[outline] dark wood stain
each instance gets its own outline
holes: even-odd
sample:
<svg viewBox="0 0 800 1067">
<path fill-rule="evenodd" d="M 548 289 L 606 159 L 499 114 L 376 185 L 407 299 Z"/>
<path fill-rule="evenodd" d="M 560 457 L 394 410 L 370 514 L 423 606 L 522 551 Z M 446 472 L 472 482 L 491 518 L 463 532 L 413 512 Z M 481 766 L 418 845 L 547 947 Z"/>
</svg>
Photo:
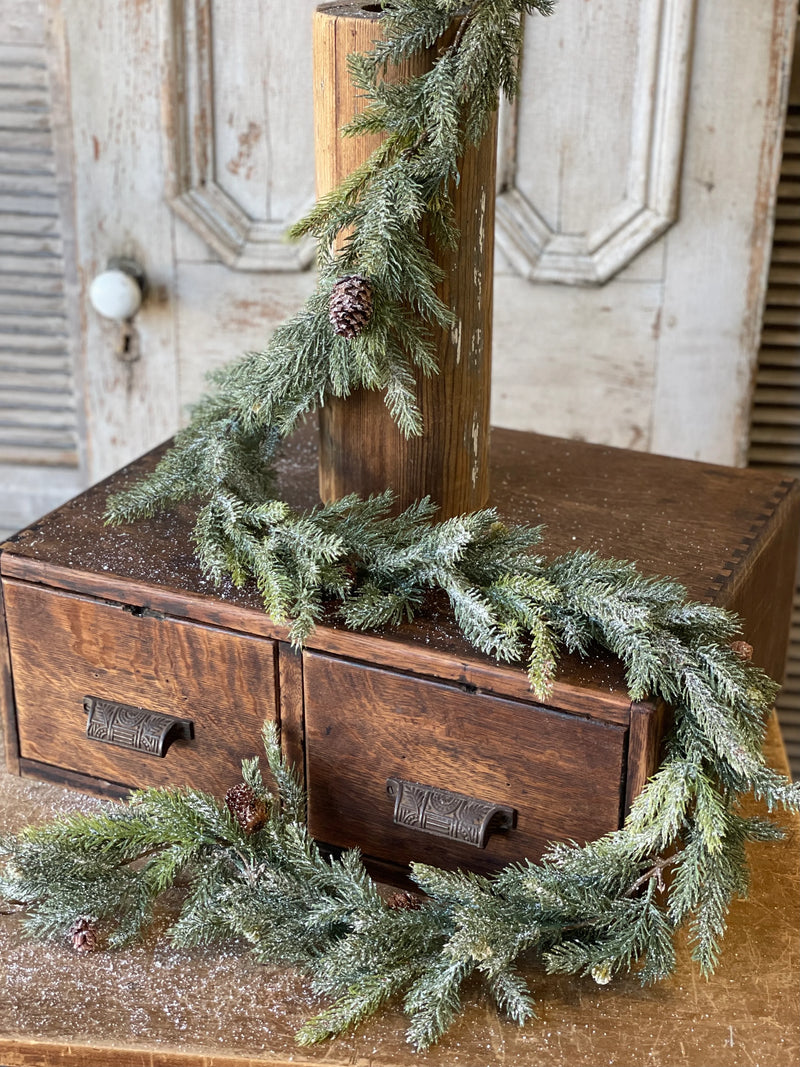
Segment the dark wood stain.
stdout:
<svg viewBox="0 0 800 1067">
<path fill-rule="evenodd" d="M 356 844 L 385 864 L 415 859 L 493 869 L 512 858 L 537 855 L 551 838 L 589 839 L 618 825 L 634 797 L 657 768 L 667 708 L 647 702 L 631 705 L 621 665 L 612 656 L 563 657 L 547 706 L 534 699 L 521 666 L 501 665 L 473 650 L 458 632 L 445 598 L 431 593 L 418 620 L 387 633 L 353 633 L 342 627 L 332 606 L 300 656 L 289 647 L 287 629 L 266 617 L 254 587 L 213 586 L 199 571 L 191 547 L 191 506 L 126 527 L 106 528 L 101 520 L 107 497 L 152 467 L 163 450 L 156 450 L 28 528 L 0 553 L 9 637 L 0 649 L 9 768 L 116 795 L 128 785 L 193 784 L 220 795 L 238 778 L 240 757 L 260 753 L 260 727 L 267 717 L 280 722 L 283 751 L 308 779 L 312 830 L 335 845 Z M 754 658 L 779 677 L 785 652 L 800 512 L 798 486 L 766 472 L 730 469 L 506 430 L 493 431 L 492 482 L 498 510 L 507 521 L 545 524 L 544 556 L 580 549 L 636 560 L 645 574 L 669 574 L 684 583 L 690 596 L 734 608 L 746 618 L 742 635 L 755 648 Z M 390 775 L 509 805 L 520 812 L 516 830 L 491 837 L 486 852 L 395 828 L 385 782 Z M 88 694 L 195 720 L 196 741 L 175 743 L 164 760 L 85 741 L 82 699 Z M 315 428 L 309 423 L 287 442 L 280 464 L 279 493 L 297 508 L 318 503 Z M 17 730 L 21 763 L 15 768 Z"/>
<path fill-rule="evenodd" d="M 365 496 L 392 487 L 398 511 L 427 494 L 439 504 L 443 518 L 485 506 L 489 491 L 489 399 L 490 395 L 496 151 L 496 118 L 478 147 L 470 146 L 460 163 L 460 183 L 452 192 L 456 225 L 461 233 L 460 253 L 442 249 L 430 240 L 432 256 L 445 275 L 436 293 L 455 313 L 458 324 L 452 331 L 434 327 L 431 332 L 440 373 L 432 378 L 417 374 L 416 392 L 424 427 L 422 435 L 406 440 L 393 422 L 380 393 L 361 390 L 344 399 L 330 398 L 320 413 L 320 491 L 324 500 L 337 499 L 353 491 Z M 358 5 L 334 5 L 317 10 L 314 20 L 314 63 L 317 193 L 324 196 L 370 156 L 381 140 L 377 136 L 341 139 L 337 131 L 364 107 L 364 97 L 353 87 L 347 67 L 347 54 L 369 49 L 376 34 L 376 22 Z M 437 52 L 432 48 L 387 72 L 388 81 L 422 74 L 432 66 Z"/>
<path fill-rule="evenodd" d="M 14 679 L 21 758 L 134 787 L 162 785 L 191 786 L 218 793 L 239 781 L 241 758 L 261 753 L 260 731 L 264 720 L 275 717 L 275 652 L 273 642 L 223 632 L 178 620 L 132 615 L 116 606 L 11 580 L 5 588 L 9 609 L 9 644 L 15 668 Z M 195 739 L 174 741 L 164 759 L 87 739 L 83 698 L 88 694 L 193 721 Z"/>
<path fill-rule="evenodd" d="M 306 688 L 306 749 L 309 802 L 309 826 L 314 837 L 344 847 L 359 846 L 363 852 L 378 859 L 407 862 L 434 854 L 438 865 L 488 871 L 499 869 L 511 860 L 540 857 L 548 841 L 572 838 L 586 841 L 618 827 L 626 729 L 493 697 L 466 693 L 456 688 L 309 652 L 303 657 Z M 515 829 L 490 836 L 485 849 L 437 838 L 393 824 L 394 805 L 385 788 L 391 776 L 512 807 L 518 812 Z"/>
</svg>

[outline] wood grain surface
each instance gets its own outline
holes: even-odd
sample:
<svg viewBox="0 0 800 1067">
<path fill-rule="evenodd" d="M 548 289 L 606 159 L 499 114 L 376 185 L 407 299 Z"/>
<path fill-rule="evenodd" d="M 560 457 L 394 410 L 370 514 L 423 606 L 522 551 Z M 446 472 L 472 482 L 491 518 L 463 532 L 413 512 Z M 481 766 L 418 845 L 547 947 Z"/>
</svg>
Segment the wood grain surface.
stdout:
<svg viewBox="0 0 800 1067">
<path fill-rule="evenodd" d="M 239 780 L 241 758 L 261 752 L 260 732 L 264 720 L 276 717 L 275 643 L 147 614 L 139 616 L 113 605 L 12 581 L 5 583 L 21 758 L 137 788 L 156 785 L 193 786 L 220 795 Z M 87 738 L 83 697 L 92 696 L 193 721 L 195 739 L 174 741 L 164 759 Z"/>
<path fill-rule="evenodd" d="M 627 772 L 625 786 L 625 801 L 623 817 L 627 815 L 634 800 L 652 775 L 656 773 L 661 759 L 661 741 L 668 729 L 671 722 L 671 712 L 661 699 L 652 701 L 639 701 L 632 703 L 630 711 L 630 722 L 627 741 Z"/>
<path fill-rule="evenodd" d="M 3 749 L 5 757 L 5 768 L 12 773 L 19 773 L 19 750 L 16 719 L 16 711 L 11 670 L 11 663 L 6 624 L 3 585 L 0 580 L 0 727 L 3 733 Z"/>
<path fill-rule="evenodd" d="M 431 242 L 433 256 L 446 275 L 436 292 L 457 318 L 453 330 L 433 329 L 433 341 L 440 373 L 433 377 L 417 376 L 417 396 L 424 423 L 423 435 L 407 441 L 396 427 L 379 392 L 360 391 L 345 399 L 330 398 L 320 412 L 320 491 L 324 500 L 333 500 L 355 491 L 365 496 L 391 487 L 395 492 L 397 511 L 428 494 L 439 504 L 444 517 L 485 506 L 489 491 L 489 417 L 492 334 L 496 123 L 494 119 L 480 145 L 468 148 L 459 167 L 460 183 L 452 191 L 456 224 L 461 234 L 459 252 L 443 250 Z M 314 17 L 314 72 L 317 193 L 323 196 L 363 162 L 380 142 L 380 138 L 340 138 L 339 129 L 364 107 L 364 97 L 352 86 L 346 64 L 349 53 L 367 51 L 380 33 L 379 6 L 352 1 L 322 5 Z M 429 69 L 437 56 L 433 49 L 389 72 L 389 78 L 407 79 Z"/>
<path fill-rule="evenodd" d="M 425 855 L 444 867 L 466 867 L 483 872 L 497 870 L 512 860 L 538 859 L 551 839 L 588 841 L 620 826 L 626 732 L 621 726 L 605 724 L 442 685 L 309 652 L 304 655 L 306 730 L 306 758 L 310 830 L 319 839 L 343 847 L 358 846 L 365 855 L 404 864 Z M 439 838 L 393 823 L 394 801 L 386 794 L 389 776 L 513 808 L 517 811 L 516 826 L 507 832 L 491 834 L 484 849 Z"/>
<path fill-rule="evenodd" d="M 459 762 L 452 737 L 428 764 L 430 775 L 383 768 L 380 779 L 353 789 L 353 777 L 366 762 L 357 729 L 369 720 L 371 734 L 395 712 L 373 691 L 366 709 L 360 684 L 341 691 L 336 680 L 303 679 L 302 662 L 289 651 L 286 629 L 266 618 L 253 588 L 212 587 L 199 572 L 191 551 L 191 508 L 115 531 L 103 528 L 102 513 L 108 487 L 119 487 L 156 458 L 149 457 L 23 532 L 0 559 L 8 604 L 13 680 L 4 698 L 12 767 L 17 753 L 12 731 L 18 721 L 20 772 L 116 794 L 126 785 L 196 784 L 221 794 L 238 775 L 239 744 L 259 750 L 258 734 L 264 717 L 281 718 L 284 752 L 310 782 L 316 833 L 334 843 L 358 844 L 379 858 L 404 861 L 415 855 L 386 824 L 385 781 L 390 774 L 494 801 L 496 781 L 460 789 L 456 768 L 478 758 L 480 708 L 504 707 L 501 736 L 509 766 L 524 757 L 537 763 L 536 736 L 519 737 L 543 716 L 519 667 L 501 666 L 471 649 L 457 631 L 444 597 L 431 594 L 419 618 L 392 633 L 356 634 L 338 626 L 333 612 L 309 639 L 308 650 L 336 656 L 380 670 L 425 676 L 429 681 L 406 698 L 412 702 L 447 682 L 470 709 Z M 503 514 L 515 521 L 551 520 L 547 538 L 556 550 L 593 547 L 605 554 L 612 538 L 649 573 L 670 572 L 688 580 L 690 594 L 742 610 L 756 660 L 779 676 L 784 659 L 799 514 L 797 486 L 774 476 L 724 469 L 508 432 L 496 434 L 494 462 Z M 545 815 L 533 804 L 518 831 L 495 839 L 477 861 L 489 865 L 525 854 L 538 855 L 549 837 L 589 838 L 613 827 L 657 765 L 662 715 L 647 705 L 632 710 L 620 664 L 607 655 L 583 662 L 565 656 L 548 706 L 559 715 L 542 720 L 570 723 L 544 761 L 571 769 L 561 782 L 548 781 L 546 765 L 540 795 L 551 798 Z M 201 708 L 197 741 L 176 745 L 164 761 L 85 741 L 82 697 L 97 696 L 182 717 L 188 702 Z M 286 446 L 279 491 L 299 507 L 315 502 L 315 454 L 309 428 Z M 323 752 L 318 734 L 311 755 L 305 743 L 328 714 L 328 705 L 357 724 L 346 755 Z M 597 795 L 589 803 L 586 770 L 596 749 L 588 737 L 631 724 L 613 754 L 605 752 Z M 533 763 L 512 787 L 524 809 Z M 436 738 L 433 714 L 416 724 L 419 750 L 424 730 Z M 273 638 L 282 645 L 279 666 L 274 662 Z M 435 765 L 447 768 L 448 782 L 438 779 Z M 213 697 L 202 681 L 211 669 Z M 331 812 L 347 813 L 350 830 Z M 517 849 L 514 836 L 529 834 Z M 449 862 L 470 863 L 461 853 Z M 270 648 L 265 675 L 263 648 Z M 307 722 L 305 701 L 315 712 Z"/>
<path fill-rule="evenodd" d="M 177 952 L 165 937 L 165 926 L 178 901 L 168 901 L 146 942 L 117 954 L 77 955 L 66 946 L 44 946 L 24 940 L 19 915 L 0 915 L 0 1062 L 9 1067 L 183 1067 L 408 1067 L 547 1067 L 792 1067 L 800 1061 L 800 919 L 797 887 L 800 876 L 800 819 L 780 817 L 790 836 L 780 844 L 751 846 L 752 880 L 749 900 L 734 902 L 718 972 L 708 982 L 699 976 L 684 937 L 678 938 L 678 970 L 670 981 L 644 989 L 633 976 L 600 988 L 591 980 L 546 975 L 532 960 L 523 961 L 522 971 L 536 998 L 538 1018 L 522 1029 L 499 1018 L 491 1001 L 476 984 L 464 991 L 464 1014 L 438 1048 L 414 1056 L 404 1040 L 405 1017 L 395 1004 L 361 1030 L 315 1049 L 301 1050 L 292 1041 L 296 1028 L 323 1005 L 300 976 L 288 970 L 255 965 L 242 946 Z M 59 813 L 95 806 L 97 802 L 65 789 L 0 773 L 0 833 L 11 832 Z M 769 762 L 785 771 L 785 759 L 774 720 L 767 737 Z"/>
<path fill-rule="evenodd" d="M 305 776 L 305 725 L 302 652 L 281 641 L 278 645 L 278 701 L 280 712 L 280 733 L 281 747 L 284 758 L 304 780 Z"/>
</svg>

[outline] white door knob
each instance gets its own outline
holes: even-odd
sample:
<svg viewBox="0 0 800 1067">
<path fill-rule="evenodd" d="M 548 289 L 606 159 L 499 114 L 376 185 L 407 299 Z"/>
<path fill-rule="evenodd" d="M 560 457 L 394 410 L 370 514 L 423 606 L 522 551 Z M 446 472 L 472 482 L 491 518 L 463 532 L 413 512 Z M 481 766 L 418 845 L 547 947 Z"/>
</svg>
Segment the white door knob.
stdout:
<svg viewBox="0 0 800 1067">
<path fill-rule="evenodd" d="M 142 284 L 140 280 L 140 272 L 135 273 L 116 266 L 112 266 L 95 277 L 89 286 L 89 299 L 96 312 L 106 318 L 121 321 L 130 320 L 140 308 L 142 300 Z"/>
</svg>

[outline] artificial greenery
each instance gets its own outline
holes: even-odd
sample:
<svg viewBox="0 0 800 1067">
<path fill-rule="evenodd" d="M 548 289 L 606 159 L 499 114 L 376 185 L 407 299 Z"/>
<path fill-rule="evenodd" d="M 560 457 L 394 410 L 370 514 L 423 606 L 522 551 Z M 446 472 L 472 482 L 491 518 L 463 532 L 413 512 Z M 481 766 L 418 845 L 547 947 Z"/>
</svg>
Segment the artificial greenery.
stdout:
<svg viewBox="0 0 800 1067">
<path fill-rule="evenodd" d="M 310 974 L 314 990 L 332 998 L 332 1004 L 300 1029 L 297 1042 L 310 1045 L 358 1025 L 390 1000 L 400 1000 L 410 1018 L 407 1039 L 420 1050 L 439 1039 L 461 1009 L 461 986 L 472 974 L 480 976 L 502 1012 L 521 1025 L 534 1015 L 533 998 L 517 965 L 521 956 L 537 953 L 549 971 L 593 976 L 601 985 L 634 966 L 644 984 L 668 976 L 675 966 L 674 932 L 686 924 L 702 971 L 713 970 L 730 900 L 747 889 L 745 842 L 772 840 L 781 835 L 769 821 L 742 816 L 736 809 L 736 793 L 750 788 L 773 804 L 800 806 L 800 792 L 765 767 L 754 751 L 770 686 L 756 670 L 699 647 L 686 663 L 682 684 L 694 697 L 679 709 L 665 764 L 635 802 L 626 827 L 582 848 L 569 843 L 554 845 L 539 864 L 513 864 L 493 878 L 413 864 L 411 875 L 426 895 L 424 903 L 407 895 L 382 897 L 355 851 L 331 859 L 322 854 L 304 827 L 304 795 L 291 770 L 283 764 L 274 727 L 264 728 L 267 757 L 279 794 L 267 792 L 256 759 L 243 761 L 243 780 L 268 807 L 264 828 L 248 834 L 223 802 L 201 792 L 154 789 L 135 793 L 127 803 L 95 814 L 73 815 L 0 843 L 0 895 L 24 908 L 26 928 L 32 935 L 64 941 L 78 926 L 117 948 L 142 932 L 160 895 L 180 881 L 186 896 L 169 935 L 178 947 L 241 941 L 263 962 L 296 965 Z M 720 722 L 706 690 L 724 675 L 741 715 L 732 723 Z"/>
<path fill-rule="evenodd" d="M 158 897 L 178 880 L 189 887 L 171 936 L 181 946 L 242 938 L 261 960 L 300 964 L 333 1005 L 302 1028 L 300 1042 L 316 1042 L 358 1023 L 390 998 L 403 997 L 411 1043 L 422 1049 L 441 1036 L 459 1009 L 461 984 L 477 972 L 507 1016 L 521 1023 L 533 1014 L 531 995 L 516 967 L 521 954 L 538 952 L 550 970 L 592 975 L 601 984 L 633 967 L 647 983 L 672 972 L 674 932 L 687 925 L 694 957 L 706 974 L 714 969 L 730 900 L 747 889 L 746 843 L 780 836 L 771 822 L 742 815 L 740 798 L 752 793 L 771 807 L 800 808 L 800 789 L 766 767 L 760 749 L 776 686 L 731 647 L 740 623 L 721 609 L 687 601 L 683 588 L 668 580 L 644 578 L 633 565 L 578 552 L 548 562 L 536 554 L 538 529 L 506 526 L 491 509 L 438 522 L 428 499 L 393 517 L 390 492 L 367 500 L 351 497 L 299 514 L 275 497 L 273 464 L 282 439 L 324 400 L 362 387 L 384 391 L 388 408 L 406 435 L 422 431 L 414 391 L 415 375 L 437 372 L 429 328 L 449 325 L 451 314 L 435 295 L 439 273 L 422 231 L 449 247 L 457 246 L 450 198 L 464 146 L 480 137 L 501 93 L 516 92 L 522 20 L 526 13 L 550 11 L 546 0 L 385 0 L 381 39 L 369 54 L 351 58 L 351 73 L 366 103 L 344 134 L 383 133 L 384 141 L 371 158 L 295 227 L 295 235 L 312 234 L 320 241 L 319 285 L 301 312 L 278 329 L 268 347 L 216 375 L 216 392 L 204 399 L 153 474 L 108 502 L 110 521 L 129 521 L 186 498 L 199 499 L 194 535 L 200 563 L 213 577 L 256 582 L 271 617 L 291 621 L 292 639 L 301 644 L 333 598 L 348 627 L 373 628 L 414 616 L 432 587 L 445 591 L 462 630 L 476 647 L 503 660 L 527 660 L 531 686 L 546 699 L 560 649 L 590 655 L 598 645 L 622 658 L 632 698 L 661 697 L 675 712 L 662 766 L 635 802 L 624 828 L 587 845 L 555 844 L 539 864 L 514 864 L 490 879 L 414 864 L 413 877 L 427 896 L 423 906 L 384 901 L 355 853 L 325 859 L 305 831 L 301 790 L 281 760 L 274 732 L 266 733 L 267 756 L 280 796 L 268 796 L 255 761 L 243 764 L 245 782 L 270 808 L 266 826 L 246 833 L 223 802 L 196 792 L 149 790 L 102 814 L 71 817 L 4 842 L 0 893 L 22 905 L 31 933 L 59 938 L 97 926 L 115 947 L 141 932 Z M 338 279 L 352 274 L 369 280 L 374 308 L 367 329 L 350 340 L 336 335 L 329 320 L 329 296 Z M 439 42 L 457 16 L 457 30 L 428 73 L 401 84 L 383 80 L 384 68 Z"/>
</svg>

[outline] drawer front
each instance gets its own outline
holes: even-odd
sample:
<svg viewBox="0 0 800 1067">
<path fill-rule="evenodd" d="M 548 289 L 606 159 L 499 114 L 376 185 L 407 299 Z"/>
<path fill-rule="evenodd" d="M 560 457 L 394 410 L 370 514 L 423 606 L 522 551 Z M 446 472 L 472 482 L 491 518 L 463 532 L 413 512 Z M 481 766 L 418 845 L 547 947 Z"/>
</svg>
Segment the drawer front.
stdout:
<svg viewBox="0 0 800 1067">
<path fill-rule="evenodd" d="M 10 580 L 4 586 L 21 758 L 134 787 L 161 786 L 195 787 L 220 795 L 241 778 L 241 758 L 262 753 L 260 735 L 263 721 L 276 717 L 276 649 L 272 641 L 240 635 L 176 619 L 134 614 L 121 607 Z M 143 730 L 134 713 L 118 705 L 192 722 L 192 740 L 180 736 L 169 744 L 164 757 L 136 748 L 120 747 L 119 741 L 147 746 L 159 727 L 151 715 Z M 110 736 L 113 743 L 87 737 L 86 698 L 95 698 L 96 734 Z M 117 722 L 111 730 L 102 728 L 110 720 Z"/>
<path fill-rule="evenodd" d="M 490 872 L 514 860 L 539 858 L 549 841 L 571 839 L 586 842 L 620 826 L 626 735 L 625 728 L 369 667 L 307 651 L 304 660 L 307 775 L 310 831 L 320 840 L 343 847 L 358 846 L 367 855 L 404 864 L 413 860 Z M 447 813 L 460 805 L 455 793 L 516 812 L 514 829 L 489 833 L 485 848 L 429 833 L 431 826 L 449 835 L 455 831 Z M 417 807 L 432 811 L 435 818 L 419 817 L 425 828 L 409 827 L 403 800 L 394 816 L 399 788 Z M 435 791 L 409 789 L 397 783 L 419 783 Z M 462 804 L 474 823 L 479 808 Z M 492 820 L 501 823 L 508 818 L 500 811 Z"/>
</svg>

